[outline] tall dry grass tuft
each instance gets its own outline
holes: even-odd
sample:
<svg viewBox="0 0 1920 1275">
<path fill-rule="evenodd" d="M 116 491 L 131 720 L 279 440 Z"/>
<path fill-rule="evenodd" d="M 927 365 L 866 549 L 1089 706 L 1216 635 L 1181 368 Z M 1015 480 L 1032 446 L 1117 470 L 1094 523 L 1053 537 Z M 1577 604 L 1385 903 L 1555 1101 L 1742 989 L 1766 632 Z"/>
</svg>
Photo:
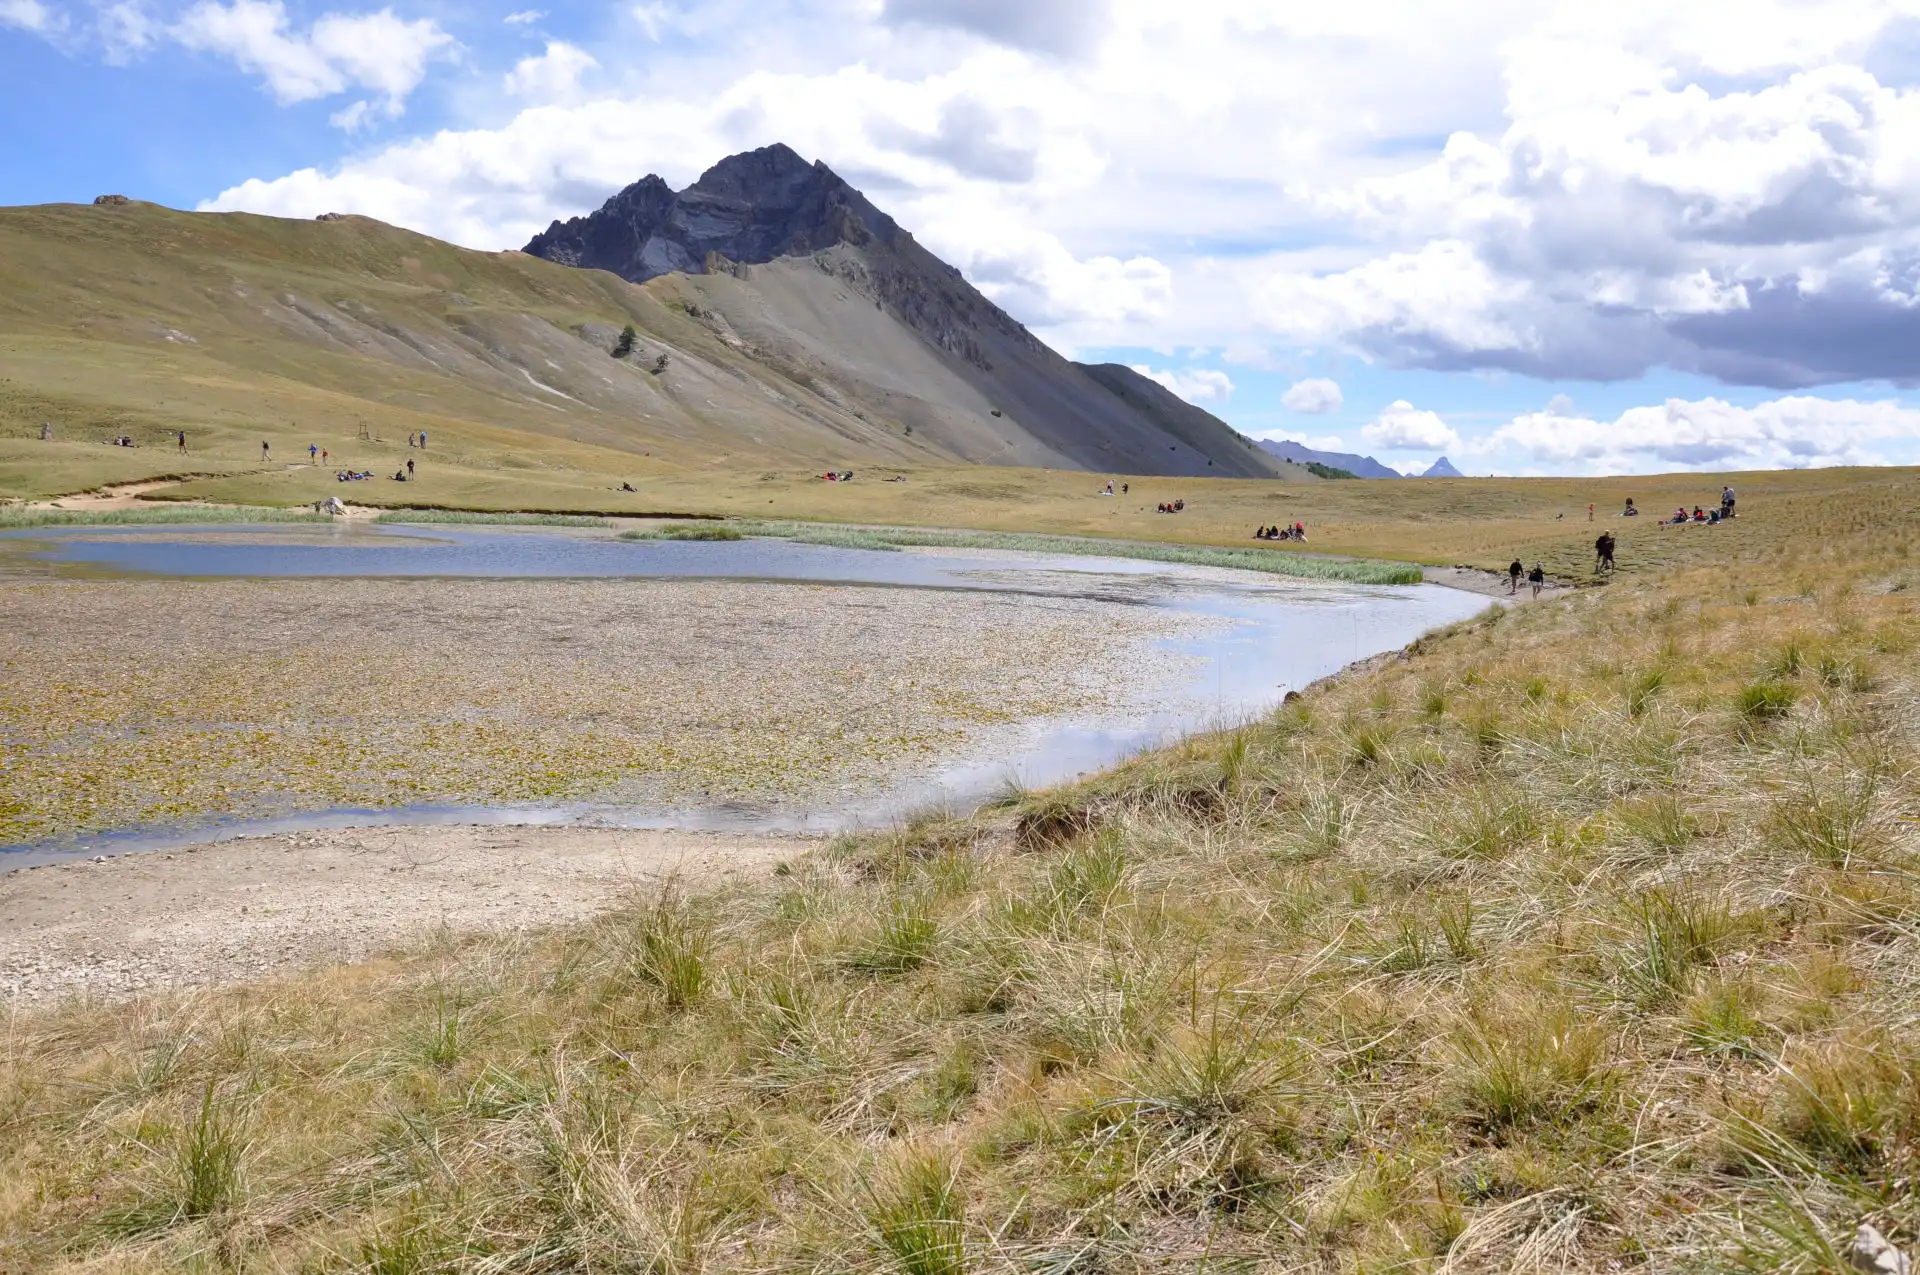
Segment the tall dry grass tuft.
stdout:
<svg viewBox="0 0 1920 1275">
<path fill-rule="evenodd" d="M 869 1186 L 865 1215 L 881 1250 L 888 1256 L 891 1268 L 903 1275 L 963 1275 L 968 1270 L 965 1199 L 959 1186 L 957 1166 L 933 1154 L 909 1154 L 890 1169 L 882 1181 Z"/>
<path fill-rule="evenodd" d="M 686 1009 L 699 1000 L 705 988 L 710 932 L 708 925 L 671 882 L 662 888 L 654 899 L 640 909 L 627 936 L 630 967 L 637 978 L 659 990 L 668 1009 Z"/>
</svg>

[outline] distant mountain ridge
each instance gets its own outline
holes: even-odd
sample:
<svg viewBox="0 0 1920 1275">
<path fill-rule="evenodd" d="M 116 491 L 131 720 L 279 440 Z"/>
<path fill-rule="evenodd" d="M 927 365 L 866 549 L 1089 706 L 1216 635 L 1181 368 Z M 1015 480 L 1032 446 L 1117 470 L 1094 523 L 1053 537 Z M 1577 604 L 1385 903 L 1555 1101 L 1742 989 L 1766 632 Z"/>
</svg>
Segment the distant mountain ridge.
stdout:
<svg viewBox="0 0 1920 1275">
<path fill-rule="evenodd" d="M 1183 402 L 1128 367 L 1077 365 L 1049 348 L 823 163 L 810 163 L 787 146 L 775 145 L 723 159 L 678 193 L 653 174 L 618 192 L 592 214 L 550 224 L 523 251 L 563 265 L 607 271 L 667 294 L 727 343 L 759 361 L 783 368 L 856 417 L 958 458 L 984 463 L 1076 468 L 1099 472 L 1232 477 L 1297 477 L 1216 416 Z"/>
<path fill-rule="evenodd" d="M 1291 440 L 1257 440 L 1257 446 L 1271 455 L 1303 465 L 1315 462 L 1348 472 L 1359 478 L 1401 478 L 1405 475 L 1379 462 L 1372 456 L 1317 450 Z"/>
<path fill-rule="evenodd" d="M 1404 474 L 1387 466 L 1370 456 L 1313 449 L 1293 440 L 1257 440 L 1257 446 L 1268 454 L 1302 465 L 1317 463 L 1348 472 L 1358 478 L 1377 479 L 1416 476 L 1426 478 L 1457 478 L 1466 477 L 1443 455 L 1418 475 Z"/>
</svg>

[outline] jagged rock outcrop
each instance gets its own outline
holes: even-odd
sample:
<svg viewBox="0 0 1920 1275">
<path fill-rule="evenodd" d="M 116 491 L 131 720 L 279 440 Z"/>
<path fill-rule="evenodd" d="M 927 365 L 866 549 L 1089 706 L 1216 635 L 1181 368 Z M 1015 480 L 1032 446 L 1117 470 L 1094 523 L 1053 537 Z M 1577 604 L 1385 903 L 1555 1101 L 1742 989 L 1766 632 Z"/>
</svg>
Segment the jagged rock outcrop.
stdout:
<svg viewBox="0 0 1920 1275">
<path fill-rule="evenodd" d="M 684 191 L 676 193 L 659 177 L 651 174 L 616 194 L 592 215 L 554 222 L 523 249 L 529 254 L 568 265 L 605 269 L 637 283 L 669 273 L 705 274 L 710 253 L 736 263 L 763 263 L 782 256 L 803 256 L 838 243 L 892 242 L 902 234 L 898 226 L 823 163 L 810 164 L 788 147 L 778 144 L 722 159 Z"/>
</svg>

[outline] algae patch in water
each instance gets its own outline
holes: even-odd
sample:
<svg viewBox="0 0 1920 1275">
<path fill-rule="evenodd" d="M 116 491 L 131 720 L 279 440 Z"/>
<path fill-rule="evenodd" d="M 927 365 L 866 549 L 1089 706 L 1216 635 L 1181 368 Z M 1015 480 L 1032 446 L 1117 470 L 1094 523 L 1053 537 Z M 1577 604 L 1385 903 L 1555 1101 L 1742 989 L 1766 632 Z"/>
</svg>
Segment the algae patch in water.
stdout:
<svg viewBox="0 0 1920 1275">
<path fill-rule="evenodd" d="M 14 637 L 0 658 L 0 844 L 205 817 L 251 817 L 340 806 L 491 805 L 585 799 L 663 803 L 805 799 L 874 786 L 960 749 L 982 730 L 1033 716 L 1099 709 L 1173 619 L 1074 599 L 824 585 L 686 581 L 471 581 L 390 579 L 16 584 L 0 585 L 0 628 Z"/>
</svg>

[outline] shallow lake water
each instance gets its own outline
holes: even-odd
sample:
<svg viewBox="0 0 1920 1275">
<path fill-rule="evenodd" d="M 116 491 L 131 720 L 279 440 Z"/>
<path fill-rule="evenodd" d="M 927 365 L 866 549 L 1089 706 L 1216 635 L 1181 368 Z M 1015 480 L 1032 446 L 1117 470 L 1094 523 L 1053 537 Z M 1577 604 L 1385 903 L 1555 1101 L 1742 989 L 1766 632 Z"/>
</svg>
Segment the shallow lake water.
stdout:
<svg viewBox="0 0 1920 1275">
<path fill-rule="evenodd" d="M 269 819 L 132 829 L 0 850 L 0 868 L 96 854 L 163 848 L 247 835 L 373 823 L 564 823 L 719 830 L 828 832 L 887 824 L 930 805 L 966 810 L 1016 784 L 1028 788 L 1069 780 L 1196 731 L 1233 725 L 1268 711 L 1284 696 L 1357 660 L 1405 645 L 1423 633 L 1484 611 L 1488 598 L 1438 586 L 1354 586 L 1126 559 L 944 550 L 872 551 L 759 539 L 727 542 L 622 541 L 602 533 L 551 529 L 293 524 L 280 526 L 46 528 L 0 535 L 0 570 L 9 575 L 79 579 L 387 577 L 505 579 L 608 578 L 803 581 L 876 587 L 992 591 L 1076 597 L 1211 617 L 1204 636 L 1166 640 L 1193 671 L 1184 685 L 1140 687 L 1139 708 L 1118 702 L 1096 720 L 1040 718 L 1021 725 L 1016 745 L 985 761 L 975 758 L 912 774 L 887 791 L 826 804 L 760 805 L 721 803 L 667 809 L 582 803 L 548 807 L 427 806 L 313 811 Z"/>
</svg>

